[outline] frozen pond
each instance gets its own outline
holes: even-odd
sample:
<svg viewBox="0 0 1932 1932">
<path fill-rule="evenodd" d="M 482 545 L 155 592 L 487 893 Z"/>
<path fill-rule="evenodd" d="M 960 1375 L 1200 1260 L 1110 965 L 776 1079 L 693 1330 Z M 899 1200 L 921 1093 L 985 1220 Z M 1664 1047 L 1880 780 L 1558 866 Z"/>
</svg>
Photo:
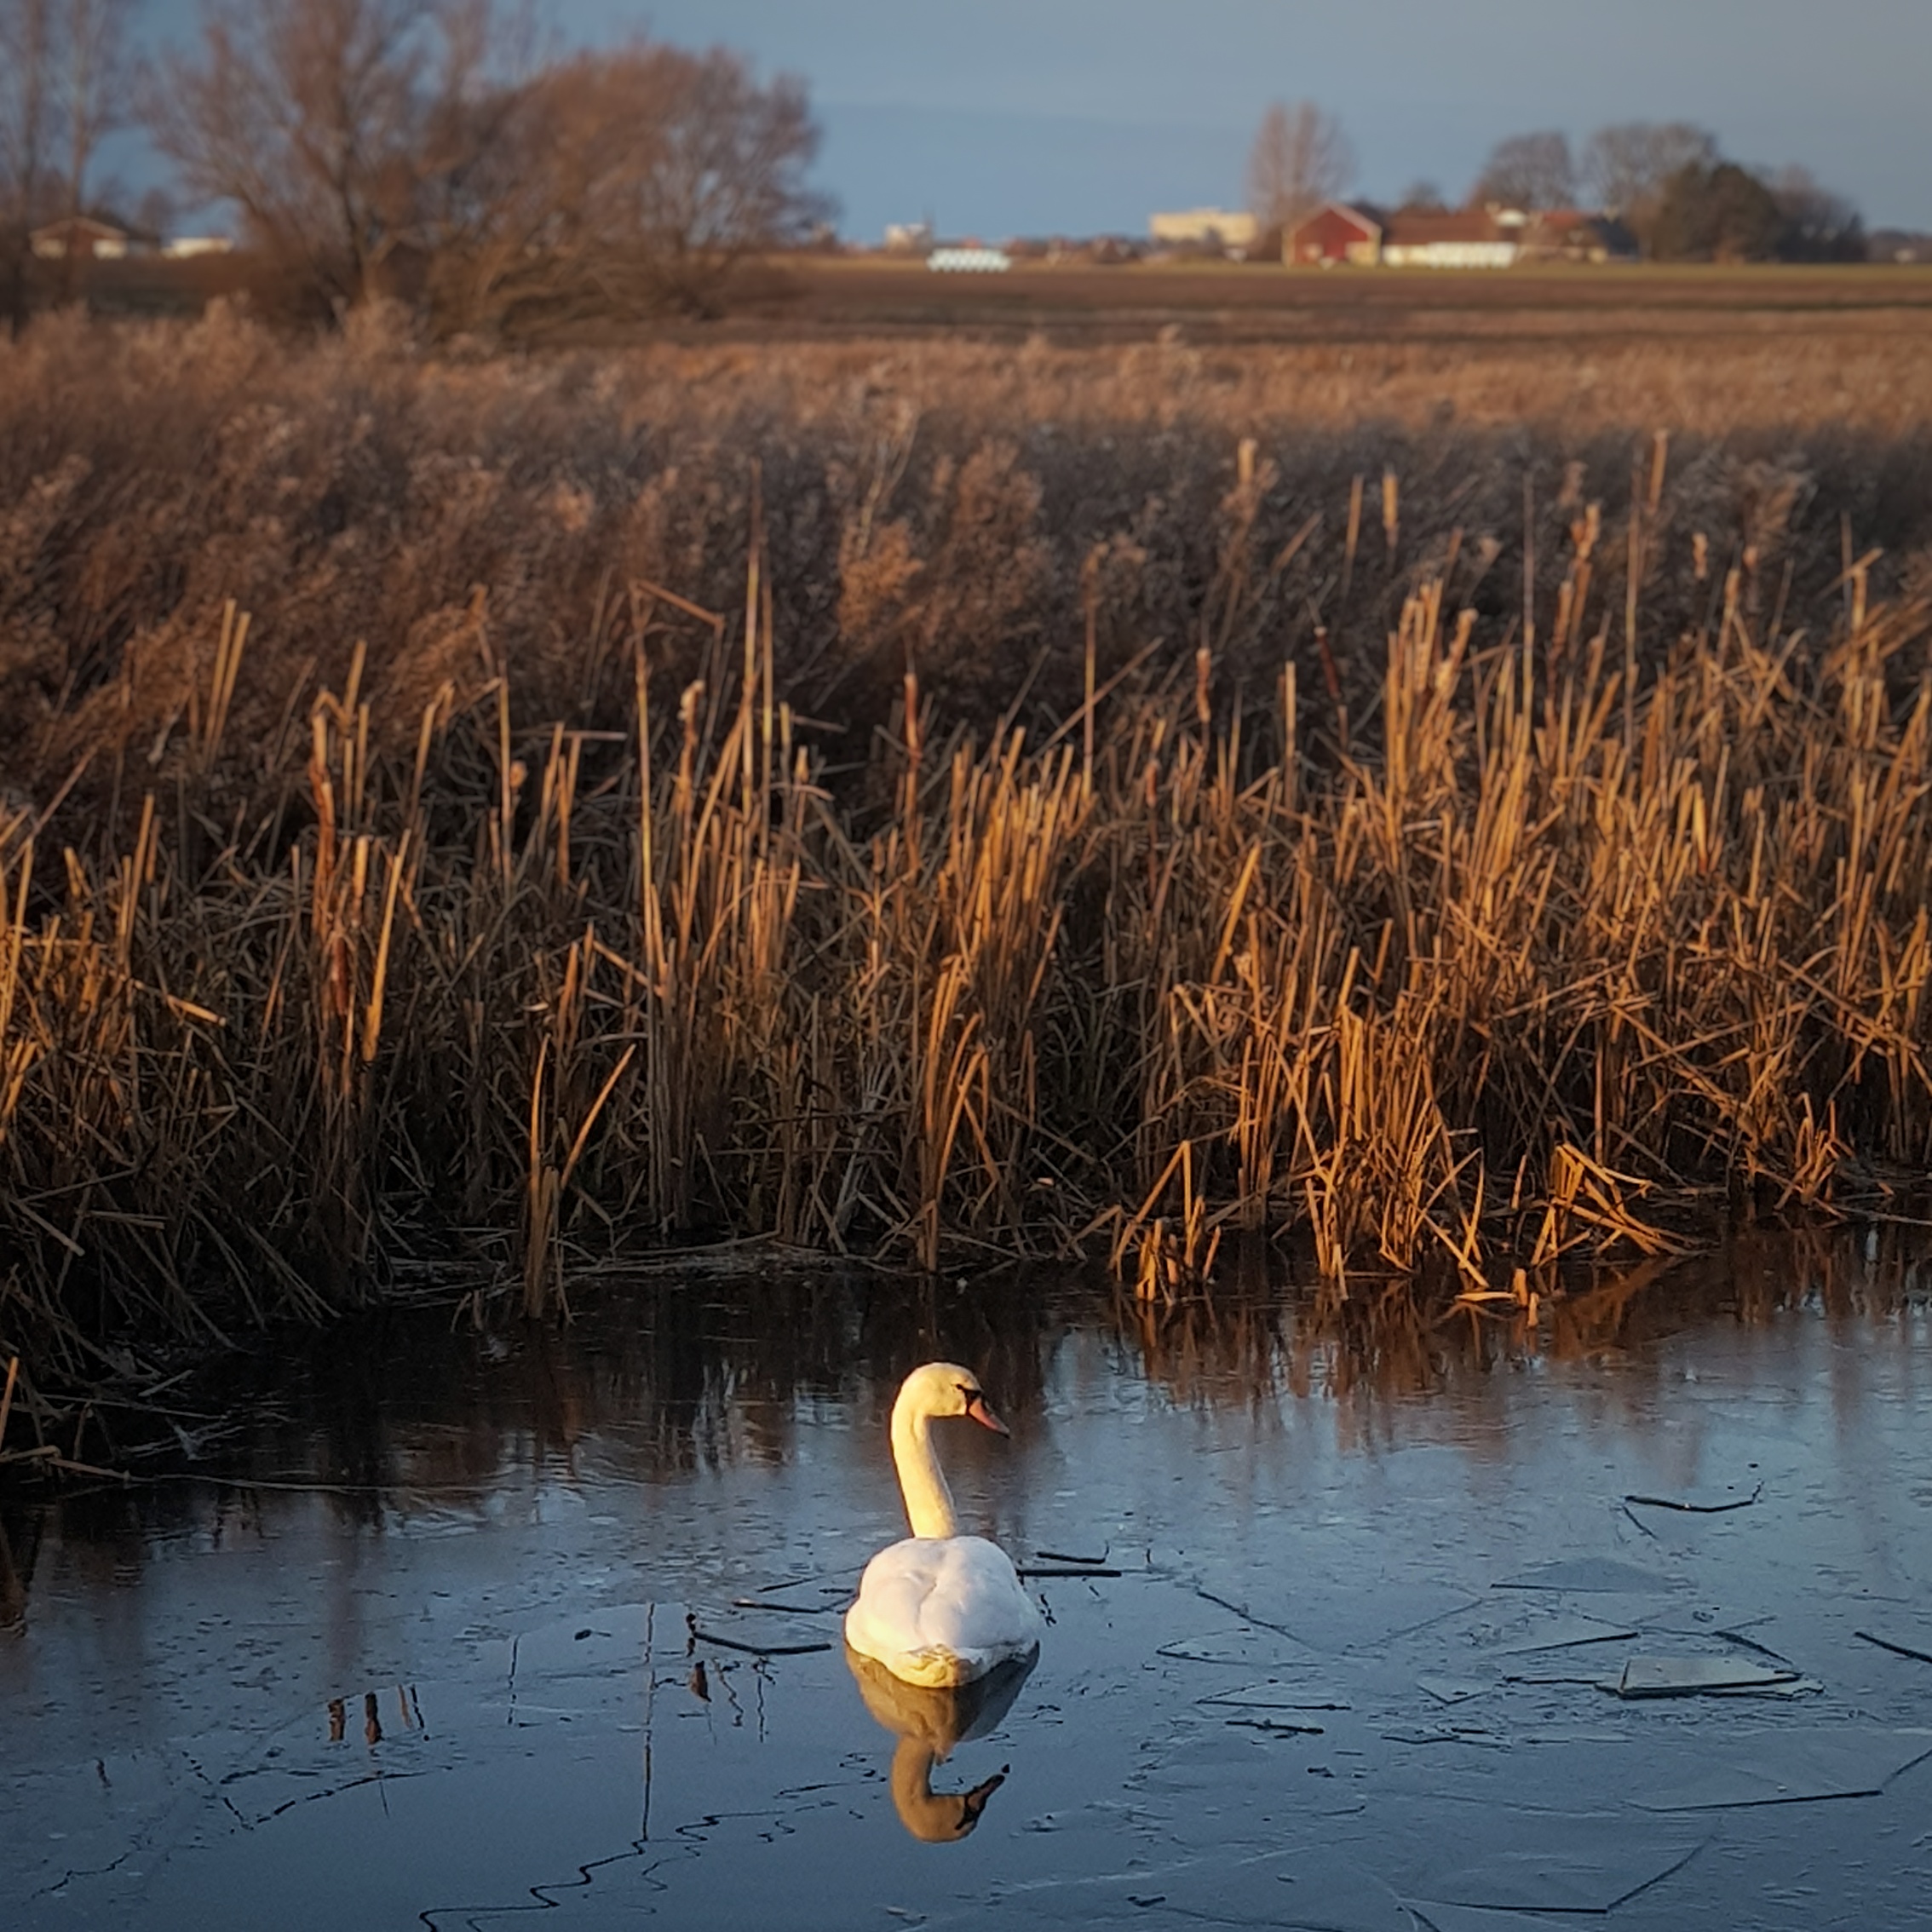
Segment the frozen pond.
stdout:
<svg viewBox="0 0 1932 1932">
<path fill-rule="evenodd" d="M 1605 1912 L 1615 1929 L 1906 1927 L 1932 1916 L 1932 1325 L 1924 1282 L 1889 1251 L 1762 1247 L 1672 1278 L 1610 1279 L 1522 1323 L 1254 1297 L 1143 1318 L 1087 1288 L 946 1287 L 830 1279 L 735 1296 L 712 1284 L 601 1296 L 569 1334 L 446 1332 L 443 1320 L 335 1334 L 250 1374 L 248 1430 L 204 1451 L 233 1481 L 170 1479 L 0 1512 L 0 1843 L 10 1928 L 456 1928 L 1239 1925 L 1519 1932 Z M 897 1377 L 935 1354 L 972 1364 L 1015 1432 L 1008 1443 L 960 1423 L 937 1431 L 963 1517 L 1038 1572 L 1029 1583 L 1051 1619 L 1038 1667 L 975 1713 L 860 1685 L 840 1646 L 837 1613 L 871 1551 L 903 1533 L 884 1428 Z"/>
</svg>

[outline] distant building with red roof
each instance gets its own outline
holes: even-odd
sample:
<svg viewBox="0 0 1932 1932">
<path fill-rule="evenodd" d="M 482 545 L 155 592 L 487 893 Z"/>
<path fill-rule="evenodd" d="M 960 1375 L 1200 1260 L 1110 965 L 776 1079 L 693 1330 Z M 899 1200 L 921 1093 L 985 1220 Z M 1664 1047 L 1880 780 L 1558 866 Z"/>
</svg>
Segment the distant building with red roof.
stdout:
<svg viewBox="0 0 1932 1932">
<path fill-rule="evenodd" d="M 1327 266 L 1343 263 L 1372 266 L 1380 256 L 1383 230 L 1380 210 L 1331 201 L 1289 228 L 1284 239 L 1283 260 L 1291 266 Z"/>
<path fill-rule="evenodd" d="M 1282 259 L 1289 266 L 1377 265 L 1466 269 L 1504 268 L 1528 261 L 1601 262 L 1636 258 L 1637 245 L 1628 230 L 1611 217 L 1576 210 L 1527 212 L 1498 205 L 1464 210 L 1401 210 L 1389 214 L 1369 204 L 1330 202 L 1286 231 Z"/>
</svg>

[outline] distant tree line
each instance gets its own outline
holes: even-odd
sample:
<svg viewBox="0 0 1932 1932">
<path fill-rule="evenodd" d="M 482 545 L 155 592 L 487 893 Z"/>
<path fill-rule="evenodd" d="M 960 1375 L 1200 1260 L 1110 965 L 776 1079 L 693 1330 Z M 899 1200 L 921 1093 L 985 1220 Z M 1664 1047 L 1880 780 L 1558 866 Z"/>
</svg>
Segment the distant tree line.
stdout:
<svg viewBox="0 0 1932 1932">
<path fill-rule="evenodd" d="M 1714 135 L 1692 124 L 1636 122 L 1602 127 L 1574 158 L 1567 135 L 1555 129 L 1511 136 L 1496 145 L 1469 196 L 1475 206 L 1496 202 L 1530 209 L 1568 208 L 1581 200 L 1618 215 L 1653 259 L 1670 261 L 1863 261 L 1868 256 L 1861 219 L 1854 206 L 1822 187 L 1807 170 L 1794 166 L 1775 173 L 1751 169 L 1722 156 Z"/>
<path fill-rule="evenodd" d="M 126 24 L 134 0 L 0 0 L 0 314 L 15 330 L 25 318 L 32 235 L 38 226 L 78 218 L 84 210 L 90 173 L 101 141 L 124 122 L 129 108 L 130 73 L 126 55 Z"/>
<path fill-rule="evenodd" d="M 1862 262 L 1870 253 L 1859 210 L 1797 166 L 1775 173 L 1749 168 L 1723 156 L 1712 134 L 1689 123 L 1634 121 L 1600 128 L 1577 152 L 1561 130 L 1538 130 L 1510 136 L 1497 143 L 1463 203 L 1472 209 L 1498 204 L 1531 211 L 1587 206 L 1613 213 L 1630 230 L 1645 255 L 1659 261 Z M 1347 188 L 1355 171 L 1354 152 L 1340 124 L 1311 102 L 1271 105 L 1250 150 L 1250 207 L 1265 229 L 1285 228 Z M 1446 211 L 1448 204 L 1435 183 L 1415 182 L 1400 200 L 1406 212 Z"/>
<path fill-rule="evenodd" d="M 803 180 L 820 139 L 801 82 L 785 75 L 761 86 L 741 56 L 719 49 L 698 54 L 641 38 L 616 49 L 543 58 L 525 23 L 484 0 L 204 0 L 200 48 L 164 60 L 147 94 L 147 124 L 190 195 L 238 209 L 249 239 L 319 296 L 351 303 L 382 295 L 419 298 L 446 328 L 472 329 L 659 305 L 703 311 L 746 253 L 801 239 L 832 210 Z"/>
<path fill-rule="evenodd" d="M 93 147 L 105 130 L 131 117 L 146 127 L 190 203 L 225 204 L 285 302 L 319 312 L 385 296 L 417 302 L 446 330 L 492 329 L 661 306 L 703 312 L 746 254 L 802 240 L 834 210 L 805 181 L 820 139 L 802 82 L 787 75 L 761 83 L 745 59 L 722 49 L 695 53 L 642 37 L 599 52 L 560 52 L 542 46 L 528 17 L 488 0 L 203 0 L 196 43 L 135 72 L 124 55 L 130 0 L 0 0 L 0 301 L 15 320 L 23 311 L 33 227 L 83 199 Z"/>
</svg>

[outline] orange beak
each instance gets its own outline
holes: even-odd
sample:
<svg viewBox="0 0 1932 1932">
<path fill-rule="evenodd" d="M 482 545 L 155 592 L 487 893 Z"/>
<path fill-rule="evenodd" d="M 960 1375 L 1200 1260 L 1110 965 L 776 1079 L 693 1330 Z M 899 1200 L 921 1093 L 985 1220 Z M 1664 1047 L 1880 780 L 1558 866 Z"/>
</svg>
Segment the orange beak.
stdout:
<svg viewBox="0 0 1932 1932">
<path fill-rule="evenodd" d="M 964 1413 L 984 1427 L 1003 1436 L 1009 1436 L 1010 1432 L 1007 1426 L 988 1406 L 982 1394 L 975 1392 L 968 1398 Z"/>
</svg>

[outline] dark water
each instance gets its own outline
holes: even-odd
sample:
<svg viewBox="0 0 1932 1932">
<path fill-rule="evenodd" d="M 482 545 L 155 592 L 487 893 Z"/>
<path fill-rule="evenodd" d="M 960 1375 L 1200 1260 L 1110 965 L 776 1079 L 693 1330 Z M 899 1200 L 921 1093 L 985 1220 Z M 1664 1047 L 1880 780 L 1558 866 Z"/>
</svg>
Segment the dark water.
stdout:
<svg viewBox="0 0 1932 1932">
<path fill-rule="evenodd" d="M 1144 1320 L 1086 1289 L 976 1285 L 913 1299 L 900 1284 L 829 1281 L 735 1294 L 708 1283 L 603 1298 L 565 1336 L 390 1325 L 249 1367 L 250 1429 L 202 1452 L 249 1482 L 162 1480 L 0 1515 L 0 1863 L 9 1928 L 830 1927 L 1232 1924 L 1497 1932 L 1608 1921 L 1622 1928 L 1911 1926 L 1932 1921 L 1932 1663 L 1869 1640 L 1932 1653 L 1932 1325 L 1925 1281 L 1887 1247 L 1758 1247 L 1677 1276 L 1609 1278 L 1525 1327 L 1359 1296 L 1344 1308 L 1258 1294 Z M 1097 1556 L 1120 1575 L 1034 1578 L 1052 1622 L 1038 1667 L 981 1711 L 946 1713 L 857 1682 L 837 1642 L 837 1611 L 866 1555 L 901 1532 L 883 1425 L 897 1377 L 935 1353 L 971 1362 L 1015 1428 L 1009 1445 L 962 1427 L 942 1446 L 966 1516 L 1043 1568 Z M 1693 1696 L 1620 1695 L 1694 1669 L 1757 1683 Z M 170 1397 L 191 1441 L 210 1411 L 193 1385 Z"/>
</svg>

